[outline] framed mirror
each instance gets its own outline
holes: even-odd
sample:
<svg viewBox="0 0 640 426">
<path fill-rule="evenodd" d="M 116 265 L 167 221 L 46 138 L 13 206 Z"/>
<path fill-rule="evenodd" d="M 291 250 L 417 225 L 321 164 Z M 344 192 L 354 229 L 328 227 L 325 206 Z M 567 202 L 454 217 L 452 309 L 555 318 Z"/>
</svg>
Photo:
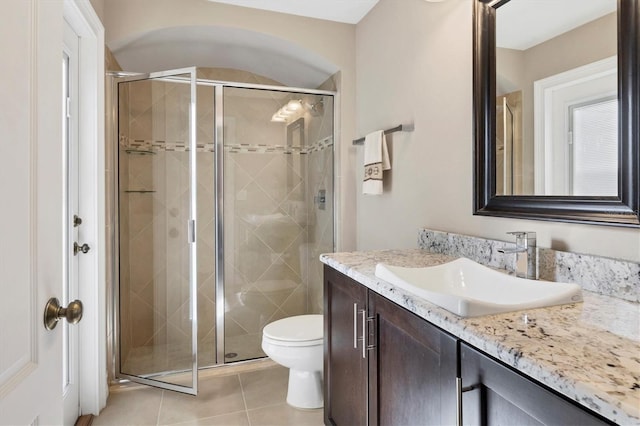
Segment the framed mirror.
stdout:
<svg viewBox="0 0 640 426">
<path fill-rule="evenodd" d="M 474 0 L 473 80 L 474 90 L 474 214 L 482 215 L 633 227 L 640 227 L 640 0 Z"/>
</svg>

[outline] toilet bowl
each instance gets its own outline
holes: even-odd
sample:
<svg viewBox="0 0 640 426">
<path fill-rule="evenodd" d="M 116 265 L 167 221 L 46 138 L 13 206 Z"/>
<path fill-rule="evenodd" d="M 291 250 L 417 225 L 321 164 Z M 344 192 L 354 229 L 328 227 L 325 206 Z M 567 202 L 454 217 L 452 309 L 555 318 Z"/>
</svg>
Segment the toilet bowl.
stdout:
<svg viewBox="0 0 640 426">
<path fill-rule="evenodd" d="M 262 350 L 275 362 L 289 368 L 289 377 L 286 403 L 294 407 L 306 409 L 319 408 L 323 407 L 323 390 L 322 385 L 323 363 L 323 315 L 301 315 L 286 318 L 272 322 L 263 328 Z"/>
</svg>

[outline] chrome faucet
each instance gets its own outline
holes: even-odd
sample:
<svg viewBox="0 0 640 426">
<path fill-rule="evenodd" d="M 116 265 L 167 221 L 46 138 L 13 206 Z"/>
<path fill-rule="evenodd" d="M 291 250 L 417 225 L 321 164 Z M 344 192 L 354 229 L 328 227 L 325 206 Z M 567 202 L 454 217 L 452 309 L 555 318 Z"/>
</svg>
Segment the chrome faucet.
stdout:
<svg viewBox="0 0 640 426">
<path fill-rule="evenodd" d="M 508 232 L 509 235 L 514 235 L 516 239 L 515 248 L 511 249 L 499 249 L 498 251 L 502 253 L 515 253 L 516 257 L 515 268 L 515 273 L 517 277 L 532 279 L 538 279 L 537 257 L 536 238 L 536 232 L 526 232 L 518 231 L 516 232 Z"/>
</svg>

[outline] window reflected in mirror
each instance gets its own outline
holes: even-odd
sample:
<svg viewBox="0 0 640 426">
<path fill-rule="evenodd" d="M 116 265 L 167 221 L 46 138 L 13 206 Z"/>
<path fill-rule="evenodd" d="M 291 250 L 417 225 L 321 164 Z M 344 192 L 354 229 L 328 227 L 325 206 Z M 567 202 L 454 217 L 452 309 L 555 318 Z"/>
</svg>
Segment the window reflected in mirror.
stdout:
<svg viewBox="0 0 640 426">
<path fill-rule="evenodd" d="M 496 195 L 618 196 L 618 158 L 617 15 L 617 0 L 511 0 L 496 9 L 496 159 Z"/>
</svg>

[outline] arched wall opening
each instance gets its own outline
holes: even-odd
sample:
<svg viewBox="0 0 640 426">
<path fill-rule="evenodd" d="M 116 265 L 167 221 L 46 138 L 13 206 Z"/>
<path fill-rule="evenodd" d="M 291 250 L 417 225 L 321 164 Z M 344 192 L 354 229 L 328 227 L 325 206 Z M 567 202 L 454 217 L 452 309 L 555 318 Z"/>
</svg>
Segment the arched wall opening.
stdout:
<svg viewBox="0 0 640 426">
<path fill-rule="evenodd" d="M 152 83 L 142 76 L 118 82 L 118 103 L 119 247 L 118 319 L 119 331 L 114 340 L 119 356 L 113 377 L 132 379 L 181 370 L 180 359 L 195 338 L 177 324 L 183 308 L 195 297 L 198 305 L 198 364 L 205 368 L 264 356 L 258 343 L 263 325 L 283 317 L 321 311 L 322 270 L 317 260 L 320 253 L 334 250 L 334 94 L 306 89 L 330 89 L 338 67 L 292 42 L 247 30 L 210 26 L 165 28 L 136 33 L 127 40 L 109 43 L 115 57 L 124 71 L 149 72 L 196 66 L 202 78 L 240 82 L 254 78 L 253 83 L 288 86 L 291 91 L 261 87 L 224 87 L 224 123 L 213 115 L 219 105 L 212 88 L 204 81 L 197 89 L 197 144 L 196 161 L 190 161 L 183 143 L 189 133 L 186 126 L 187 96 L 182 86 L 161 79 Z M 182 238 L 179 225 L 168 230 L 166 224 L 181 218 L 185 189 L 181 173 L 190 169 L 190 164 L 197 164 L 197 173 L 198 267 L 196 274 L 175 271 L 173 262 L 182 252 L 169 244 Z M 300 103 L 297 119 L 285 122 L 272 119 L 273 114 L 291 103 Z M 218 225 L 210 210 L 222 193 L 224 239 L 212 232 Z M 162 354 L 157 363 L 138 368 L 149 351 Z M 198 284 L 197 297 L 182 288 L 192 280 Z M 151 253 L 152 262 L 137 262 L 139 252 Z M 171 292 L 182 294 L 167 303 L 160 295 Z M 214 129 L 225 133 L 221 143 L 213 137 Z M 223 191 L 214 190 L 214 182 L 224 182 Z M 212 266 L 219 252 L 225 259 Z M 214 153 L 222 153 L 223 167 Z M 314 199 L 325 199 L 316 207 Z"/>
<path fill-rule="evenodd" d="M 290 87 L 319 88 L 330 78 L 340 70 L 337 66 L 321 56 L 287 40 L 270 35 L 245 29 L 219 26 L 177 26 L 138 33 L 123 40 L 116 40 L 109 43 L 109 47 L 121 67 L 126 71 L 151 72 L 192 66 L 211 68 L 224 68 L 251 72 Z"/>
</svg>

